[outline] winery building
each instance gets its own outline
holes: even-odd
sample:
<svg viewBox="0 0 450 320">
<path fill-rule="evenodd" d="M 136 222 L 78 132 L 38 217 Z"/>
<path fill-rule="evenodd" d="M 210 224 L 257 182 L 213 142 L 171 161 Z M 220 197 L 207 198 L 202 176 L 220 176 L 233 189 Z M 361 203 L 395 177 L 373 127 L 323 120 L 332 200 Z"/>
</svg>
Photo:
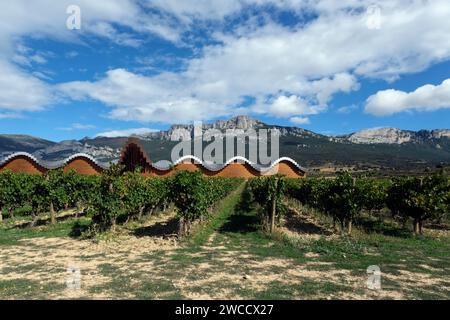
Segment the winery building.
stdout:
<svg viewBox="0 0 450 320">
<path fill-rule="evenodd" d="M 134 138 L 130 138 L 122 150 L 119 163 L 125 166 L 126 170 L 133 171 L 138 167 L 142 169 L 142 174 L 148 176 L 169 176 L 173 174 L 178 170 L 200 171 L 206 176 L 229 177 L 236 177 L 249 178 L 277 174 L 281 174 L 291 178 L 301 178 L 305 176 L 306 171 L 292 159 L 283 157 L 274 162 L 271 166 L 265 167 L 251 162 L 245 158 L 241 157 L 235 157 L 220 165 L 204 163 L 203 161 L 193 156 L 186 156 L 179 159 L 173 163 L 169 161 L 161 161 L 153 163 L 149 155 L 151 151 L 145 149 L 138 139 Z M 108 168 L 109 164 L 100 162 L 86 154 L 76 154 L 64 160 L 51 162 L 39 160 L 27 153 L 15 153 L 0 161 L 0 171 L 7 170 L 18 173 L 43 174 L 49 170 L 61 168 L 66 172 L 73 170 L 80 174 L 89 175 L 99 175 L 104 170 Z"/>
</svg>

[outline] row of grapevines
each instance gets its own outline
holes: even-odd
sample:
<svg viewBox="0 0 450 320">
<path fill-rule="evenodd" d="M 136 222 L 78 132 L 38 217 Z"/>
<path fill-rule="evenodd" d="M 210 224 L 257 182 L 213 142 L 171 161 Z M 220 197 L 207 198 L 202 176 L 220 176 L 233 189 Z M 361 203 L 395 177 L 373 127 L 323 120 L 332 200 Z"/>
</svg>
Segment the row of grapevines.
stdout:
<svg viewBox="0 0 450 320">
<path fill-rule="evenodd" d="M 332 179 L 306 179 L 299 181 L 292 181 L 288 182 L 287 195 L 298 200 L 303 204 L 317 209 L 331 216 L 334 222 L 338 222 L 343 230 L 345 226 L 350 234 L 353 221 L 363 208 L 368 207 L 378 207 L 377 198 L 371 194 L 375 189 L 375 185 L 368 181 L 354 179 L 349 173 L 343 173 Z"/>
<path fill-rule="evenodd" d="M 180 234 L 188 234 L 193 221 L 208 218 L 208 209 L 235 189 L 242 183 L 242 179 L 224 178 L 206 178 L 199 172 L 178 171 L 173 177 L 160 178 L 143 176 L 138 172 L 124 172 L 122 166 L 112 166 L 103 173 L 100 179 L 97 195 L 94 200 L 94 204 L 92 212 L 93 231 L 114 228 L 117 223 L 127 221 L 134 218 L 141 218 L 145 211 L 150 213 L 158 207 L 165 207 L 172 202 L 175 206 L 180 218 Z"/>
<path fill-rule="evenodd" d="M 330 215 L 336 221 L 340 222 L 342 226 L 346 225 L 350 233 L 352 222 L 362 209 L 369 211 L 380 210 L 386 207 L 390 209 L 393 214 L 406 218 L 412 218 L 415 232 L 422 232 L 423 222 L 430 219 L 442 219 L 450 210 L 450 179 L 442 172 L 422 178 L 411 178 L 407 177 L 381 180 L 377 180 L 365 178 L 353 178 L 349 173 L 343 173 L 332 179 L 321 178 L 317 179 L 288 180 L 286 194 L 300 201 L 305 205 L 315 208 Z"/>
<path fill-rule="evenodd" d="M 177 209 L 180 220 L 180 234 L 189 234 L 192 222 L 199 220 L 203 220 L 208 217 L 209 213 L 208 209 L 238 187 L 244 180 L 236 178 L 206 178 L 199 172 L 179 171 L 171 180 L 170 189 L 171 198 Z"/>
<path fill-rule="evenodd" d="M 141 218 L 145 212 L 151 213 L 158 207 L 163 207 L 169 202 L 170 198 L 169 192 L 170 184 L 170 179 L 147 177 L 142 176 L 139 172 L 124 172 L 124 167 L 117 165 L 113 165 L 101 175 L 95 197 L 93 203 L 93 207 L 90 213 L 93 222 L 92 227 L 93 231 L 101 231 L 114 228 L 118 222 L 124 222 L 134 218 Z"/>
<path fill-rule="evenodd" d="M 260 211 L 261 215 L 261 222 L 264 228 L 272 230 L 276 219 L 279 221 L 282 215 L 286 212 L 286 208 L 283 202 L 283 196 L 286 190 L 286 180 L 284 177 L 277 175 L 271 176 L 254 178 L 249 181 L 247 185 L 247 189 L 253 197 L 253 200 L 261 206 L 263 210 Z"/>
<path fill-rule="evenodd" d="M 446 216 L 450 216 L 450 179 L 446 176 L 442 174 L 436 174 L 422 178 L 397 178 L 393 179 L 391 187 L 387 190 L 386 205 L 394 215 L 398 215 L 407 218 L 412 218 L 414 230 L 415 233 L 423 233 L 423 223 L 428 220 L 433 220 L 439 222 Z"/>
<path fill-rule="evenodd" d="M 53 170 L 44 175 L 17 174 L 9 171 L 0 172 L 0 218 L 2 219 L 3 212 L 7 213 L 8 217 L 14 217 L 14 212 L 20 209 L 29 208 L 23 212 L 33 217 L 32 226 L 36 222 L 39 215 L 45 212 L 50 212 L 52 224 L 56 222 L 56 212 L 63 209 L 76 206 L 83 210 L 91 205 L 93 201 L 98 182 L 97 177 L 91 177 L 78 175 L 73 171 L 65 173 L 61 170 Z"/>
<path fill-rule="evenodd" d="M 0 220 L 4 219 L 2 215 L 4 210 L 9 217 L 13 217 L 15 210 L 23 208 L 29 208 L 27 213 L 33 217 L 31 225 L 35 224 L 39 216 L 43 213 L 50 212 L 51 222 L 56 223 L 56 213 L 61 210 L 76 206 L 81 211 L 87 211 L 92 219 L 92 231 L 105 230 L 115 227 L 117 223 L 136 218 L 141 218 L 144 213 L 151 213 L 159 207 L 164 208 L 170 203 L 174 203 L 176 207 L 185 232 L 189 232 L 189 227 L 193 221 L 206 218 L 211 207 L 235 189 L 242 183 L 242 179 L 222 178 L 205 178 L 198 172 L 179 171 L 175 176 L 168 178 L 144 177 L 138 172 L 125 172 L 123 166 L 113 165 L 99 177 L 92 177 L 79 175 L 74 172 L 65 173 L 61 170 L 50 171 L 44 175 L 17 174 L 7 171 L 0 173 Z"/>
</svg>

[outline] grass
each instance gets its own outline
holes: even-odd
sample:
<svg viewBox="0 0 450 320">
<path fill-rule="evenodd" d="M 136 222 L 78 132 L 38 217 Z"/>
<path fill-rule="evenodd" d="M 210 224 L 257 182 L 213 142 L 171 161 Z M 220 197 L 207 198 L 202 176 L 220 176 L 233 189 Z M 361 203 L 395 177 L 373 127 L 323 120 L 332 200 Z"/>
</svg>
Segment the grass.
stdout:
<svg viewBox="0 0 450 320">
<path fill-rule="evenodd" d="M 14 280 L 10 280 L 6 281 L 0 280 L 0 297 L 8 298 L 9 297 L 16 297 L 19 299 L 35 299 L 38 297 L 45 298 L 49 293 L 65 289 L 64 288 L 64 285 L 56 282 L 50 282 L 43 284 L 37 281 L 34 281 L 22 279 L 18 279 Z"/>
<path fill-rule="evenodd" d="M 355 232 L 351 237 L 343 236 L 294 237 L 280 232 L 268 235 L 260 231 L 256 208 L 244 202 L 243 187 L 222 201 L 213 216 L 179 246 L 169 250 L 150 250 L 130 259 L 127 252 L 80 252 L 79 260 L 89 264 L 96 264 L 95 271 L 90 271 L 85 277 L 97 275 L 106 279 L 88 287 L 81 297 L 86 298 L 98 296 L 116 299 L 192 299 L 209 297 L 257 299 L 318 299 L 349 297 L 363 297 L 386 298 L 400 297 L 411 299 L 450 299 L 450 282 L 448 278 L 450 263 L 450 237 L 413 236 L 404 229 L 390 222 L 373 221 L 369 219 L 358 221 Z M 56 268 L 30 261 L 21 265 L 9 263 L 0 270 L 0 298 L 28 299 L 45 299 L 51 293 L 63 296 L 65 288 L 64 283 L 51 281 L 41 284 L 25 278 L 2 279 L 2 274 L 39 272 L 44 273 L 65 272 L 65 268 Z M 5 250 L 17 245 L 22 246 L 19 240 L 40 237 L 71 237 L 90 222 L 85 218 L 65 220 L 55 225 L 47 225 L 29 229 L 13 228 L 9 226 L 0 226 L 0 246 Z M 367 266 L 378 265 L 381 269 L 383 291 L 379 294 L 370 293 L 365 286 Z M 139 239 L 150 236 L 144 234 L 138 234 Z M 44 250 L 38 246 L 32 250 Z M 428 278 L 435 282 L 426 282 Z M 412 275 L 405 278 L 405 273 Z"/>
<path fill-rule="evenodd" d="M 231 195 L 227 198 L 219 205 L 219 209 L 200 229 L 187 239 L 192 244 L 197 245 L 201 245 L 205 243 L 211 235 L 221 227 L 227 220 L 234 211 L 236 207 L 239 203 L 241 199 L 241 195 L 245 187 L 245 184 L 243 184 Z"/>
<path fill-rule="evenodd" d="M 80 218 L 78 219 L 66 220 L 53 225 L 49 224 L 31 228 L 20 228 L 11 224 L 5 225 L 0 225 L 0 246 L 4 246 L 19 245 L 21 239 L 40 238 L 70 237 L 79 235 L 79 229 L 82 228 L 90 223 L 90 219 L 86 218 Z"/>
</svg>

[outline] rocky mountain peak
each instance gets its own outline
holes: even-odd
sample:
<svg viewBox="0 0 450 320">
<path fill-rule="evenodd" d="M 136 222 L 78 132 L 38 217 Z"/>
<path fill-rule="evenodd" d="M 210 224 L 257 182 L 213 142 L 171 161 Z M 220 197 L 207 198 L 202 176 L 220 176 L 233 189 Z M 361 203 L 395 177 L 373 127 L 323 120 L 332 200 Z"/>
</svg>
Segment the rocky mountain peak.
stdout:
<svg viewBox="0 0 450 320">
<path fill-rule="evenodd" d="M 344 137 L 343 139 L 356 144 L 401 144 L 411 142 L 419 143 L 430 142 L 444 138 L 450 138 L 450 130 L 446 129 L 428 130 L 412 131 L 406 130 L 402 130 L 395 128 L 371 128 L 373 129 L 368 129 L 357 132 Z"/>
<path fill-rule="evenodd" d="M 228 120 L 218 120 L 214 122 L 210 123 L 202 123 L 202 130 L 204 131 L 210 129 L 215 129 L 219 130 L 223 133 L 229 129 L 240 129 L 245 131 L 249 129 L 256 129 L 267 126 L 259 120 L 244 115 L 234 117 Z M 193 136 L 194 132 L 194 125 L 192 124 L 186 125 L 178 124 L 176 125 L 172 125 L 169 130 L 152 133 L 144 135 L 138 137 L 147 140 L 170 140 L 173 135 L 177 136 L 179 138 L 188 139 Z"/>
<path fill-rule="evenodd" d="M 351 134 L 348 138 L 349 142 L 360 144 L 401 144 L 412 140 L 414 135 L 413 132 L 408 131 L 404 131 L 396 128 L 373 128 L 364 130 Z"/>
<path fill-rule="evenodd" d="M 240 129 L 245 130 L 258 128 L 264 126 L 264 124 L 258 120 L 250 117 L 248 116 L 240 115 L 242 116 L 237 116 L 232 118 L 228 120 L 221 120 L 214 122 L 211 126 L 212 128 L 221 130 L 232 129 Z"/>
</svg>

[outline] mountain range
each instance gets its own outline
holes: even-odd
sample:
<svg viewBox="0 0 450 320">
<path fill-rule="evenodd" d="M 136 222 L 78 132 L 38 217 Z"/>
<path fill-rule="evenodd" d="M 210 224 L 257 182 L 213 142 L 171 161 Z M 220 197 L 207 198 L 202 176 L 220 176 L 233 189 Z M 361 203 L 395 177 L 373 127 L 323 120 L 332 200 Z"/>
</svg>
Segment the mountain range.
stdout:
<svg viewBox="0 0 450 320">
<path fill-rule="evenodd" d="M 203 130 L 210 129 L 216 129 L 224 133 L 228 129 L 278 129 L 280 133 L 280 156 L 291 157 L 306 168 L 350 168 L 357 170 L 377 169 L 406 170 L 421 170 L 427 167 L 450 163 L 450 129 L 410 131 L 393 128 L 377 128 L 364 130 L 347 135 L 337 136 L 327 136 L 297 127 L 286 127 L 267 124 L 255 119 L 245 116 L 239 116 L 228 120 L 222 120 L 203 124 Z M 29 152 L 39 159 L 48 160 L 58 160 L 66 158 L 76 153 L 86 153 L 101 161 L 110 161 L 117 160 L 128 137 L 100 137 L 54 142 L 26 135 L 0 135 L 0 159 L 5 157 L 15 152 Z M 137 136 L 150 152 L 150 156 L 153 161 L 165 160 L 170 159 L 172 147 L 177 143 L 170 140 L 173 133 L 182 129 L 183 134 L 193 136 L 194 125 L 174 125 L 169 130 L 149 133 L 144 135 Z"/>
</svg>

